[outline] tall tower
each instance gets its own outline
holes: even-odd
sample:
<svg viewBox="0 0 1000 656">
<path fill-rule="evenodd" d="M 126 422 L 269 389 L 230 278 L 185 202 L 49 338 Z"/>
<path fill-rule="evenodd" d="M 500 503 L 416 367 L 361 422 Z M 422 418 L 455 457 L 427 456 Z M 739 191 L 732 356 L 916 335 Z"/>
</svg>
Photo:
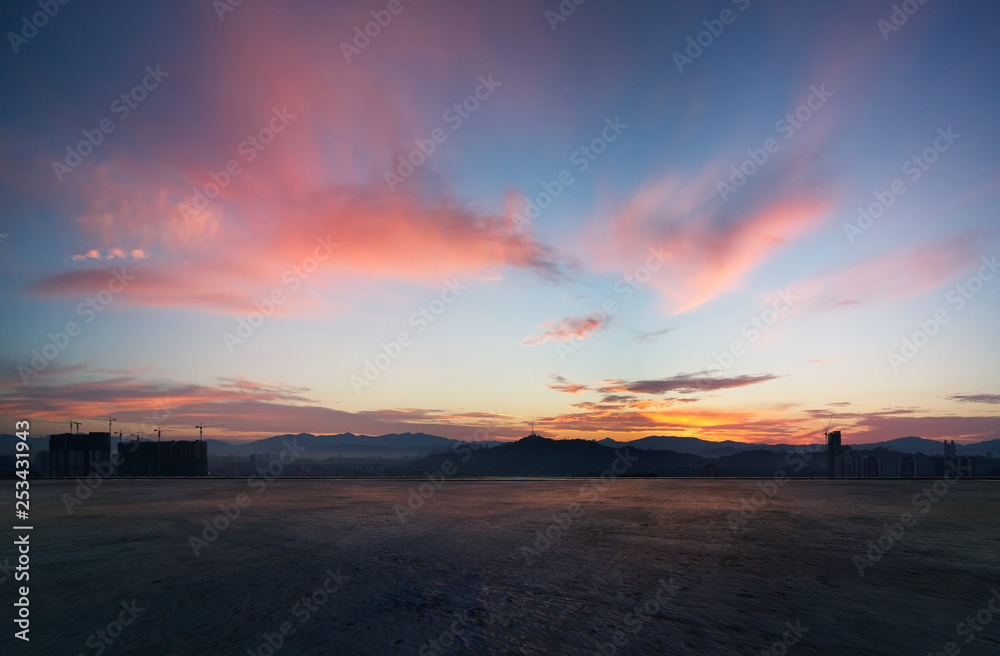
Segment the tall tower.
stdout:
<svg viewBox="0 0 1000 656">
<path fill-rule="evenodd" d="M 842 451 L 841 436 L 841 431 L 830 431 L 825 434 L 827 439 L 828 476 L 833 477 L 837 476 L 837 460 L 841 455 Z"/>
</svg>

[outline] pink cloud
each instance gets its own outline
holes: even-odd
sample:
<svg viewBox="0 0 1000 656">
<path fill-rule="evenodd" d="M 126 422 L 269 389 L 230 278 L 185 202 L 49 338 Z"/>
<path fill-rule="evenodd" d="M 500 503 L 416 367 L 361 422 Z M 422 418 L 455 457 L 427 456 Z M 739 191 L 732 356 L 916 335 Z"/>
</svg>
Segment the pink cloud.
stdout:
<svg viewBox="0 0 1000 656">
<path fill-rule="evenodd" d="M 572 394 L 578 394 L 585 391 L 587 391 L 591 388 L 585 385 L 572 383 L 563 377 L 558 375 L 552 376 L 554 382 L 546 385 L 548 388 L 556 390 L 563 393 Z"/>
<path fill-rule="evenodd" d="M 692 181 L 676 176 L 668 176 L 640 188 L 623 207 L 613 215 L 610 228 L 591 226 L 584 245 L 598 268 L 627 273 L 647 262 L 651 246 L 666 253 L 667 260 L 661 269 L 653 271 L 648 284 L 660 293 L 668 310 L 674 314 L 690 311 L 728 292 L 746 286 L 748 275 L 789 245 L 817 229 L 830 217 L 834 205 L 827 195 L 780 191 L 754 209 L 748 211 L 720 203 L 715 187 L 721 167 L 711 167 L 700 178 Z"/>
<path fill-rule="evenodd" d="M 547 341 L 565 342 L 574 339 L 584 339 L 606 324 L 609 320 L 607 316 L 591 318 L 579 318 L 569 317 L 556 321 L 552 320 L 541 325 L 543 331 L 541 335 L 527 337 L 521 341 L 519 345 L 532 347 L 541 345 Z"/>
<path fill-rule="evenodd" d="M 976 250 L 976 236 L 963 235 L 949 239 L 908 246 L 817 277 L 795 283 L 792 287 L 803 300 L 792 305 L 793 312 L 804 308 L 825 309 L 866 304 L 881 304 L 917 297 L 940 288 L 953 281 L 963 272 L 978 264 L 981 253 Z"/>
<path fill-rule="evenodd" d="M 189 307 L 223 312 L 238 311 L 260 294 L 281 285 L 282 274 L 313 256 L 319 240 L 331 239 L 340 245 L 309 281 L 320 288 L 342 290 L 352 280 L 400 281 L 435 287 L 449 277 L 497 278 L 505 267 L 527 269 L 551 278 L 559 270 L 553 253 L 528 235 L 514 232 L 499 213 L 463 205 L 442 184 L 422 185 L 422 178 L 437 180 L 432 159 L 394 193 L 385 185 L 384 173 L 441 119 L 441 109 L 423 110 L 428 93 L 400 71 L 398 63 L 416 51 L 446 77 L 450 70 L 468 79 L 467 94 L 474 90 L 477 76 L 468 74 L 470 66 L 487 75 L 496 58 L 477 36 L 482 30 L 480 13 L 458 5 L 449 9 L 447 30 L 428 14 L 413 9 L 394 19 L 406 25 L 361 54 L 365 66 L 346 62 L 336 37 L 306 38 L 316 27 L 278 6 L 241 7 L 239 30 L 224 30 L 198 45 L 210 74 L 205 79 L 226 79 L 226 86 L 195 82 L 189 93 L 198 99 L 200 128 L 170 138 L 137 121 L 133 132 L 144 145 L 140 158 L 108 149 L 108 160 L 75 170 L 64 186 L 78 226 L 106 252 L 105 258 L 145 259 L 152 253 L 163 268 L 150 269 L 121 302 L 140 305 Z M 38 282 L 37 289 L 51 296 L 74 289 L 73 276 L 88 284 L 84 268 Z M 262 128 L 280 124 L 283 129 L 251 161 L 238 146 Z M 355 23 L 369 15 L 346 8 L 332 8 L 347 40 Z M 182 207 L 209 184 L 218 186 L 218 197 L 194 213 Z M 516 101 L 530 79 L 497 90 L 496 108 Z M 501 11 L 505 22 L 524 12 L 534 15 L 526 2 Z M 239 173 L 219 179 L 229 160 L 237 161 Z M 441 33 L 461 34 L 461 45 L 441 37 Z M 525 35 L 541 37 L 541 30 L 532 28 Z M 276 110 L 288 119 L 274 123 Z M 200 134 L 196 144 L 186 136 Z"/>
</svg>

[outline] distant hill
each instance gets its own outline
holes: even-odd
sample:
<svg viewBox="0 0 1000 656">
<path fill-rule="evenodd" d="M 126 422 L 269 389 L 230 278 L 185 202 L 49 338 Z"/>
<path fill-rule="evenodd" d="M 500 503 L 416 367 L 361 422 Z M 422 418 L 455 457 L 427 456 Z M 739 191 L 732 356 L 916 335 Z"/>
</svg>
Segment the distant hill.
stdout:
<svg viewBox="0 0 1000 656">
<path fill-rule="evenodd" d="M 670 450 L 682 453 L 690 453 L 707 457 L 722 457 L 748 451 L 761 449 L 782 452 L 791 452 L 801 445 L 745 443 L 731 440 L 713 441 L 690 437 L 664 436 L 650 436 L 627 442 L 621 442 L 608 438 L 598 441 L 602 444 L 614 447 L 630 445 L 649 450 Z M 926 455 L 943 455 L 943 440 L 934 440 L 913 436 L 908 436 L 891 440 L 873 443 L 845 443 L 855 450 L 868 450 L 883 448 L 903 453 L 922 453 Z M 993 452 L 994 457 L 1000 457 L 1000 440 L 991 440 L 966 445 L 956 444 L 956 452 L 960 455 L 986 455 Z"/>
<path fill-rule="evenodd" d="M 579 439 L 571 440 L 556 440 L 534 435 L 516 441 L 472 452 L 463 463 L 463 453 L 436 454 L 396 468 L 394 473 L 420 476 L 428 472 L 438 471 L 445 462 L 449 460 L 456 466 L 456 476 L 551 476 L 596 477 L 611 467 L 618 459 L 615 449 L 595 441 Z M 648 451 L 625 445 L 629 457 L 636 458 L 622 474 L 627 476 L 632 475 L 686 476 L 697 475 L 704 460 L 701 456 L 664 451 Z"/>
<path fill-rule="evenodd" d="M 745 443 L 731 440 L 714 441 L 691 437 L 665 436 L 650 436 L 627 442 L 622 442 L 608 438 L 598 441 L 607 446 L 617 447 L 627 445 L 647 450 L 668 450 L 683 453 L 689 453 L 713 458 L 725 456 L 747 451 L 763 449 L 781 452 L 793 451 L 798 445 Z"/>
<path fill-rule="evenodd" d="M 435 454 L 449 453 L 461 441 L 424 433 L 407 432 L 375 436 L 347 433 L 327 435 L 316 435 L 308 433 L 278 435 L 253 441 L 237 443 L 214 439 L 206 439 L 210 456 L 225 455 L 248 456 L 255 453 L 279 454 L 283 448 L 283 441 L 294 439 L 307 450 L 300 457 L 307 459 L 323 460 L 331 457 L 401 459 L 419 459 Z M 587 448 L 590 454 L 601 453 L 590 448 L 618 448 L 629 447 L 651 452 L 669 452 L 711 458 L 725 458 L 748 452 L 764 450 L 781 454 L 790 452 L 802 445 L 746 443 L 732 440 L 714 441 L 691 437 L 653 435 L 627 442 L 607 438 L 600 440 L 548 440 L 535 446 L 543 450 L 563 447 L 541 446 L 550 442 L 566 442 L 575 444 L 580 458 Z M 855 450 L 887 449 L 902 453 L 943 454 L 942 440 L 932 440 L 915 436 L 909 436 L 881 442 L 862 444 L 847 444 Z M 964 445 L 956 444 L 958 454 L 1000 457 L 1000 439 Z M 18 437 L 0 434 L 0 454 L 14 454 Z M 29 437 L 32 453 L 48 448 L 48 437 Z M 502 448 L 519 442 L 484 441 L 479 443 L 483 447 Z M 114 438 L 111 446 L 115 450 L 118 439 Z M 505 450 L 499 454 L 520 453 Z M 528 448 L 522 444 L 518 449 Z"/>
<path fill-rule="evenodd" d="M 875 443 L 855 444 L 849 444 L 854 450 L 869 450 L 879 448 L 883 448 L 904 453 L 923 453 L 927 455 L 942 455 L 944 450 L 942 442 L 914 436 L 909 436 Z"/>
<path fill-rule="evenodd" d="M 286 434 L 238 444 L 217 440 L 207 440 L 210 455 L 248 455 L 256 453 L 270 453 L 276 455 L 284 449 L 284 442 L 293 440 L 306 449 L 299 458 L 320 459 L 339 456 L 350 457 L 413 458 L 450 450 L 461 441 L 423 433 L 388 434 L 379 436 L 356 435 L 351 433 L 328 435 L 315 435 L 307 433 L 301 433 L 296 435 Z"/>
<path fill-rule="evenodd" d="M 850 444 L 854 450 L 867 450 L 877 448 L 882 448 L 905 453 L 922 453 L 926 455 L 944 455 L 943 440 L 932 440 L 914 436 L 910 436 L 881 442 L 862 444 Z M 956 443 L 956 453 L 960 455 L 986 455 L 992 451 L 994 457 L 1000 457 L 1000 440 L 991 440 L 964 445 Z"/>
<path fill-rule="evenodd" d="M 390 434 L 378 436 L 356 435 L 349 433 L 333 435 L 317 435 L 302 433 L 297 435 L 286 434 L 242 443 L 236 443 L 215 439 L 206 439 L 210 456 L 221 455 L 239 455 L 246 456 L 256 453 L 278 455 L 284 447 L 283 442 L 295 439 L 298 445 L 306 448 L 300 458 L 321 459 L 338 456 L 349 457 L 378 457 L 391 459 L 423 457 L 432 453 L 449 451 L 461 441 L 423 433 Z M 0 453 L 14 453 L 18 439 L 15 435 L 0 435 Z M 48 437 L 28 437 L 32 453 L 48 448 Z M 117 449 L 118 437 L 113 437 L 111 447 L 113 451 Z M 496 442 L 487 441 L 482 443 L 485 447 Z"/>
</svg>

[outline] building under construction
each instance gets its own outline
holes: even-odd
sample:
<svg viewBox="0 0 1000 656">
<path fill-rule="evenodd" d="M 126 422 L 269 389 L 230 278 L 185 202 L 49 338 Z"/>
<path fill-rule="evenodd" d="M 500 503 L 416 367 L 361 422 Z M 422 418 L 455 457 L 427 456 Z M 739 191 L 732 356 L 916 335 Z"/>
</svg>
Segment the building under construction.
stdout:
<svg viewBox="0 0 1000 656">
<path fill-rule="evenodd" d="M 51 435 L 49 439 L 48 460 L 48 476 L 85 477 L 95 471 L 99 472 L 103 470 L 110 474 L 111 434 L 107 432 L 91 432 L 87 434 L 77 434 L 67 433 Z"/>
<path fill-rule="evenodd" d="M 122 476 L 206 476 L 208 471 L 207 443 L 200 441 L 171 441 L 159 442 L 123 441 L 118 444 L 118 474 Z"/>
</svg>

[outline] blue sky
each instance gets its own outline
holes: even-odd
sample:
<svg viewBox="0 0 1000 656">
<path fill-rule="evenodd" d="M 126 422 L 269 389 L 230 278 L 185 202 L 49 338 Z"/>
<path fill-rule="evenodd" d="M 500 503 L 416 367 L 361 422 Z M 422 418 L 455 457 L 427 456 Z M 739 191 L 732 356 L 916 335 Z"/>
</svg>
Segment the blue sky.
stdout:
<svg viewBox="0 0 1000 656">
<path fill-rule="evenodd" d="M 5 279 L 0 414 L 7 422 L 30 417 L 44 432 L 114 413 L 127 433 L 170 424 L 189 437 L 196 422 L 226 423 L 219 436 L 235 440 L 296 431 L 381 433 L 417 430 L 461 438 L 486 425 L 498 439 L 522 435 L 530 422 L 552 436 L 631 439 L 655 433 L 772 442 L 814 441 L 832 415 L 850 443 L 912 435 L 973 441 L 998 437 L 996 252 L 998 11 L 992 3 L 922 4 L 891 32 L 893 3 L 718 2 L 680 8 L 658 3 L 583 3 L 562 22 L 551 18 L 559 3 L 416 2 L 326 4 L 301 0 L 276 7 L 246 2 L 221 15 L 208 2 L 65 4 L 29 38 L 6 37 L 0 159 L 0 271 Z M 11 2 L 0 13 L 0 26 L 17 35 L 39 10 L 36 3 Z M 59 168 L 104 121 L 112 127 L 69 172 Z M 858 209 L 887 204 L 870 224 L 858 224 Z M 134 105 L 126 118 L 112 108 L 124 93 Z M 255 315 L 274 293 L 282 299 L 267 316 Z M 533 201 L 548 205 L 526 222 Z M 79 309 L 92 296 L 101 312 Z M 199 191 L 217 197 L 198 208 Z M 61 338 L 71 320 L 80 333 Z"/>
</svg>

